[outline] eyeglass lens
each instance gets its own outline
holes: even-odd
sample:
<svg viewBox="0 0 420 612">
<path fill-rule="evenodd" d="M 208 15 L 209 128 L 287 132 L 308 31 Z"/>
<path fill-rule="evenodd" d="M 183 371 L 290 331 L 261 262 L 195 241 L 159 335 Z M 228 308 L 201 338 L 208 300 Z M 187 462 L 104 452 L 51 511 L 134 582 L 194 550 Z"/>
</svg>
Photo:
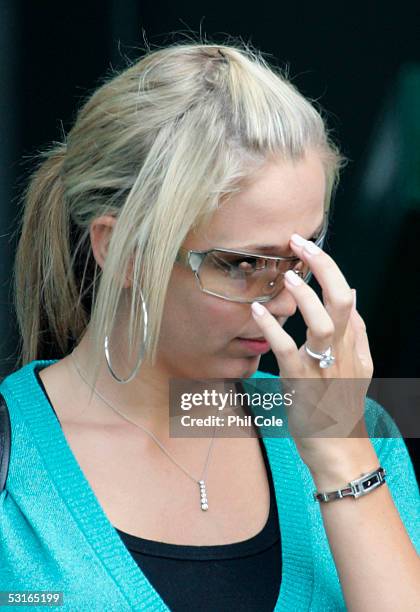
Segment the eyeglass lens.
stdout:
<svg viewBox="0 0 420 612">
<path fill-rule="evenodd" d="M 237 299 L 245 301 L 250 301 L 260 298 L 268 298 L 280 292 L 284 285 L 284 273 L 290 269 L 295 270 L 305 282 L 310 274 L 310 267 L 303 261 L 276 261 L 267 259 L 263 257 L 247 256 L 215 250 L 207 254 L 200 267 L 198 273 L 201 285 L 204 290 L 233 299 Z"/>
</svg>

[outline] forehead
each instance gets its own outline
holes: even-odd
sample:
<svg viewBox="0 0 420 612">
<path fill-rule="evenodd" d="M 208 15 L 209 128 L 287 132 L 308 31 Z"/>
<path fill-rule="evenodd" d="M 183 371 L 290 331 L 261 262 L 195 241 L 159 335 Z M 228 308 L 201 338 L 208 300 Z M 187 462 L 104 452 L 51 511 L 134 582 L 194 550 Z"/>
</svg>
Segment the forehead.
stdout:
<svg viewBox="0 0 420 612">
<path fill-rule="evenodd" d="M 286 160 L 276 160 L 267 162 L 255 175 L 246 187 L 220 206 L 205 229 L 194 233 L 189 237 L 187 247 L 201 249 L 210 248 L 215 246 L 234 249 L 253 244 L 277 245 L 279 250 L 284 250 L 292 233 L 297 232 L 309 238 L 322 221 L 324 208 L 325 188 L 325 173 L 319 154 L 309 151 L 304 158 L 298 161 Z"/>
</svg>

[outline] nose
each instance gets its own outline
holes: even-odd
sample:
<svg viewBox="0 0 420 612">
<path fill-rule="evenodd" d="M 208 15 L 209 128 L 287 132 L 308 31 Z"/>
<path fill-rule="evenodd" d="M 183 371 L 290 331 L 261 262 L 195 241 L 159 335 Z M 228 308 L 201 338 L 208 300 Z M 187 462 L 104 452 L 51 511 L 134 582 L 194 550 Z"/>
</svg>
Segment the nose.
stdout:
<svg viewBox="0 0 420 612">
<path fill-rule="evenodd" d="M 278 318 L 281 317 L 289 317 L 294 315 L 297 308 L 297 304 L 293 296 L 284 286 L 281 291 L 272 299 L 264 304 L 264 305 L 274 317 Z"/>
</svg>

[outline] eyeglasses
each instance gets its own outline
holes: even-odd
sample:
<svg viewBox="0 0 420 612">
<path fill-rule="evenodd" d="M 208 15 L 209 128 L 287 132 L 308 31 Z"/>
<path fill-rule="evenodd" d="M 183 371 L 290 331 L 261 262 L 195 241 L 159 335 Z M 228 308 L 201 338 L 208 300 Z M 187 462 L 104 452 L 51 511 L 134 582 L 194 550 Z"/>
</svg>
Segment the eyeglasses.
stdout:
<svg viewBox="0 0 420 612">
<path fill-rule="evenodd" d="M 188 250 L 181 246 L 175 261 L 191 268 L 197 280 L 200 289 L 205 293 L 231 301 L 244 303 L 261 302 L 268 302 L 278 295 L 284 286 L 284 275 L 288 270 L 292 270 L 301 277 L 304 282 L 309 282 L 312 273 L 307 263 L 295 256 L 288 257 L 270 256 L 222 248 L 215 248 L 207 250 Z M 328 228 L 328 211 L 325 212 L 323 225 L 318 236 L 314 241 L 316 245 L 322 248 Z"/>
</svg>

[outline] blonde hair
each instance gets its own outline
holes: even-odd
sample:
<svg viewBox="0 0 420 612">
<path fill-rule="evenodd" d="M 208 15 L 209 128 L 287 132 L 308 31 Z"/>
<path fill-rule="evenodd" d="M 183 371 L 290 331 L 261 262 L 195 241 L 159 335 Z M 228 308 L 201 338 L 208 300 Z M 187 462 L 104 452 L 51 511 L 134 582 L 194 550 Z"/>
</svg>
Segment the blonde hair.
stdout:
<svg viewBox="0 0 420 612">
<path fill-rule="evenodd" d="M 140 337 L 142 312 L 139 290 L 145 295 L 149 318 L 146 354 L 154 363 L 166 291 L 177 252 L 191 229 L 205 225 L 220 204 L 242 188 L 248 178 L 271 156 L 300 160 L 308 148 L 316 148 L 322 157 L 326 179 L 325 208 L 329 207 L 344 159 L 331 139 L 320 111 L 300 93 L 279 68 L 270 66 L 261 53 L 240 42 L 219 45 L 192 41 L 148 51 L 140 60 L 105 81 L 82 106 L 65 142 L 56 143 L 41 155 L 41 162 L 31 178 L 24 197 L 25 206 L 15 265 L 15 304 L 22 340 L 20 358 L 22 365 L 36 359 L 64 356 L 81 337 L 89 323 L 94 341 L 92 359 L 95 381 L 102 355 L 104 336 L 112 330 L 129 262 L 134 263 L 129 323 L 129 349 L 135 351 L 134 337 Z M 105 214 L 113 214 L 119 219 L 114 228 L 105 265 L 102 271 L 93 259 L 89 238 L 89 228 L 92 220 Z"/>
</svg>

